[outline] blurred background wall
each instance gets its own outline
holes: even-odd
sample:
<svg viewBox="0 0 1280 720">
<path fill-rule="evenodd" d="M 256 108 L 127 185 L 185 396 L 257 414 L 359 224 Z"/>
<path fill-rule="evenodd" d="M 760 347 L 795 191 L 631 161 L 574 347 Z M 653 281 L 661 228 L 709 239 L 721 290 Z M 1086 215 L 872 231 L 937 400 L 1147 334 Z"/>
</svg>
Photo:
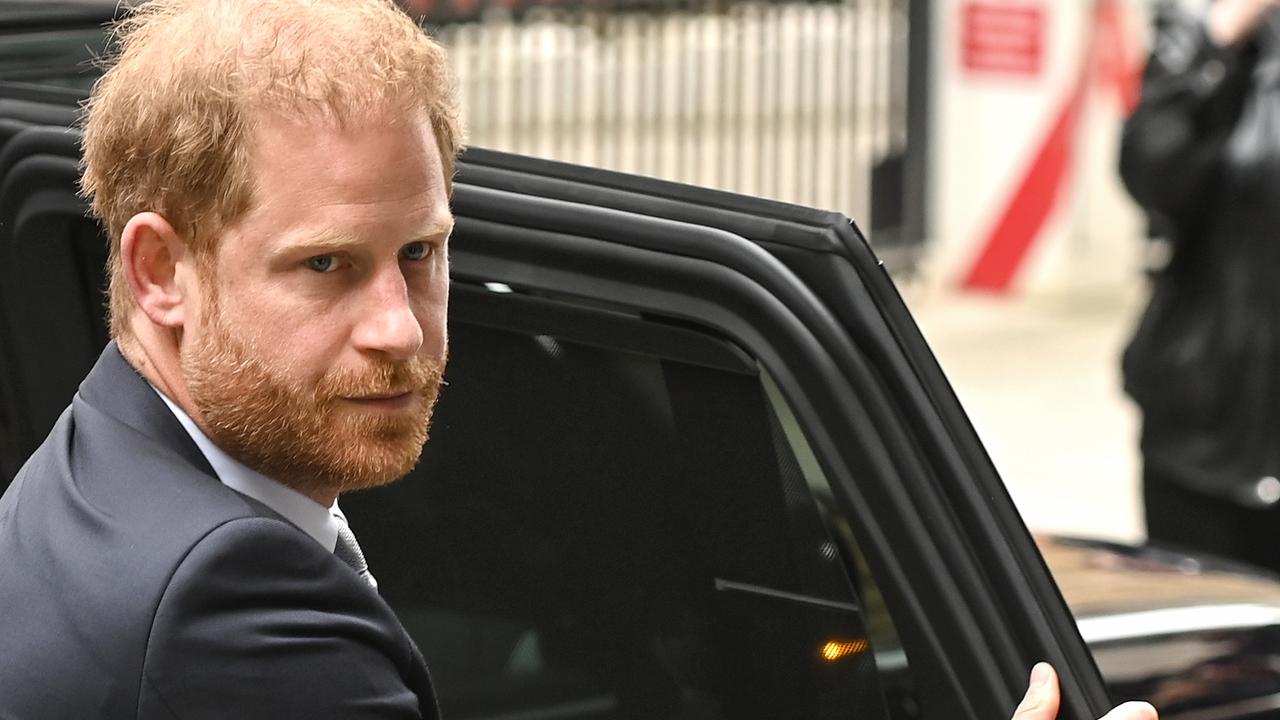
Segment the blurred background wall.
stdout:
<svg viewBox="0 0 1280 720">
<path fill-rule="evenodd" d="M 441 39 L 452 47 L 472 144 L 659 177 L 841 211 L 873 236 L 897 269 L 910 270 L 924 243 L 924 165 L 928 142 L 927 32 L 931 22 L 927 3 L 904 0 L 785 2 L 589 0 L 585 3 L 496 0 L 490 5 L 470 2 L 466 7 L 414 2 Z"/>
<path fill-rule="evenodd" d="M 1141 225 L 1113 173 L 1118 119 L 1135 95 L 1134 76 L 1143 58 L 1149 0 L 1097 0 L 1067 3 L 1042 0 L 864 0 L 785 2 L 587 0 L 414 0 L 409 3 L 453 50 L 472 144 L 650 175 L 842 211 L 856 220 L 897 271 L 924 269 L 932 282 L 1005 292 L 1080 282 L 1127 283 L 1141 246 L 1107 239 L 1131 234 Z"/>
</svg>

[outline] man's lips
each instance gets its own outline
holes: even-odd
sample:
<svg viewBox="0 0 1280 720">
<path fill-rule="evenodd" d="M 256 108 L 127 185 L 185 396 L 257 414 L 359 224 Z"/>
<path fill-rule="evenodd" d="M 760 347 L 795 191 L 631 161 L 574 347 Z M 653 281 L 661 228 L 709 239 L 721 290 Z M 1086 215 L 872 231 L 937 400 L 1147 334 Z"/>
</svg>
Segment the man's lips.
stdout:
<svg viewBox="0 0 1280 720">
<path fill-rule="evenodd" d="M 411 403 L 415 395 L 414 391 L 404 391 L 397 393 L 378 393 L 342 398 L 345 400 L 363 407 L 374 409 L 392 410 L 405 408 Z"/>
</svg>

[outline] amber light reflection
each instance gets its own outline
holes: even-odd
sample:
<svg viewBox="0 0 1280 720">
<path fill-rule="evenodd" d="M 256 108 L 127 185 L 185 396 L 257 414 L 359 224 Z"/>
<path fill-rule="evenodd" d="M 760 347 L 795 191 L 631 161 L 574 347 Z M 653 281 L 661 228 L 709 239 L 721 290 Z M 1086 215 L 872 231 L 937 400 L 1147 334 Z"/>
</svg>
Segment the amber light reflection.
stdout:
<svg viewBox="0 0 1280 720">
<path fill-rule="evenodd" d="M 864 652 L 868 647 L 868 642 L 864 639 L 857 639 L 859 640 L 829 641 L 821 648 L 820 653 L 823 660 L 830 662 L 834 662 L 850 656 Z"/>
</svg>

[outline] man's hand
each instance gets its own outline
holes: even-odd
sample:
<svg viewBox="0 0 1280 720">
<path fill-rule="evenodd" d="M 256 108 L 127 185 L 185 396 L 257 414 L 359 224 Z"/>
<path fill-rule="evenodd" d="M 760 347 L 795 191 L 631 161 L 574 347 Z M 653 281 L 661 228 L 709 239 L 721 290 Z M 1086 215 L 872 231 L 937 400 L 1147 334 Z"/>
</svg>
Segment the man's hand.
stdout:
<svg viewBox="0 0 1280 720">
<path fill-rule="evenodd" d="M 1051 666 L 1043 662 L 1037 664 L 1032 671 L 1028 691 L 1014 713 L 1012 720 L 1055 720 L 1060 705 L 1060 694 L 1057 675 Z M 1101 720 L 1158 720 L 1157 713 L 1152 706 L 1144 702 L 1127 702 L 1115 708 L 1104 716 Z"/>
<path fill-rule="evenodd" d="M 1210 6 L 1206 19 L 1206 26 L 1211 37 L 1220 45 L 1238 45 L 1251 37 L 1262 23 L 1267 12 L 1280 4 L 1275 0 L 1220 0 Z"/>
</svg>

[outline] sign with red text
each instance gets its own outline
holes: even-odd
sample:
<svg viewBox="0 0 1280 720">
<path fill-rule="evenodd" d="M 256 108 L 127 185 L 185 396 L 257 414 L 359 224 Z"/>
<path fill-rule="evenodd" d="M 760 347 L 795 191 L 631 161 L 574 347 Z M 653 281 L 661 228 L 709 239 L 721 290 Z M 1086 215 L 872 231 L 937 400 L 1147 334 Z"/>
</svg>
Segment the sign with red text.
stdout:
<svg viewBox="0 0 1280 720">
<path fill-rule="evenodd" d="M 1016 4 L 1005 2 L 967 2 L 963 7 L 961 18 L 961 64 L 969 73 L 1032 77 L 1038 76 L 1042 69 L 1045 47 L 1045 11 L 1041 5 Z"/>
</svg>

